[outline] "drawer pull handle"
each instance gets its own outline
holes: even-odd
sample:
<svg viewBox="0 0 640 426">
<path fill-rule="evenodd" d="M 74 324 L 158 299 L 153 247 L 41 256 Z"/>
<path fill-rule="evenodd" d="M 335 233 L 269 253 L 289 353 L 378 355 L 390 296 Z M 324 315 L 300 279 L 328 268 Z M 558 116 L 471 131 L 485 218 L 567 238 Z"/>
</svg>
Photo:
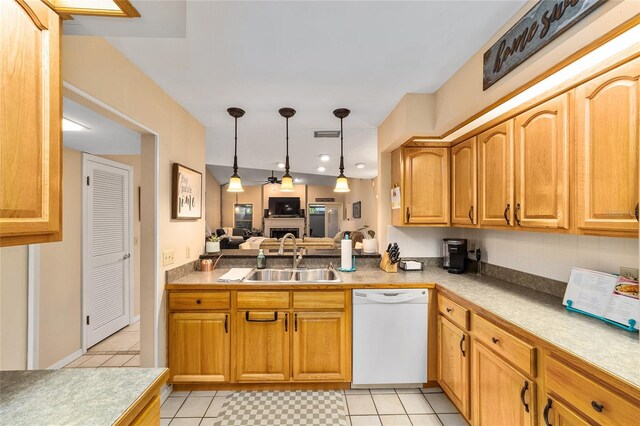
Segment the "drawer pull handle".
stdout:
<svg viewBox="0 0 640 426">
<path fill-rule="evenodd" d="M 528 381 L 525 381 L 524 384 L 523 388 L 521 390 L 520 394 L 520 398 L 525 409 L 525 412 L 529 413 L 529 405 L 526 403 L 525 398 L 526 391 L 528 390 L 529 385 Z"/>
<path fill-rule="evenodd" d="M 463 357 L 466 357 L 466 353 L 464 348 L 465 338 L 466 340 L 466 336 L 464 333 L 460 342 L 460 349 L 462 353 Z"/>
<path fill-rule="evenodd" d="M 272 319 L 251 319 L 250 316 L 250 312 L 246 310 L 245 317 L 246 321 L 249 322 L 276 322 L 278 319 L 278 312 L 274 312 L 273 317 Z"/>
<path fill-rule="evenodd" d="M 298 314 L 294 314 L 294 331 L 297 332 L 298 330 Z"/>
<path fill-rule="evenodd" d="M 454 309 L 448 308 L 446 308 L 447 313 L 451 313 L 453 310 Z"/>
<path fill-rule="evenodd" d="M 224 327 L 225 333 L 228 333 L 228 315 L 225 315 Z"/>
<path fill-rule="evenodd" d="M 288 313 L 285 313 L 285 319 L 284 323 L 285 327 L 285 332 L 289 331 L 288 330 Z"/>
<path fill-rule="evenodd" d="M 474 224 L 473 215 L 473 206 L 471 206 L 468 214 L 469 219 L 471 224 Z"/>
<path fill-rule="evenodd" d="M 592 401 L 591 404 L 592 408 L 596 411 L 598 412 L 602 412 L 604 408 L 603 405 L 595 401 Z"/>
<path fill-rule="evenodd" d="M 552 426 L 552 425 L 549 421 L 549 412 L 552 406 L 552 400 L 550 399 L 548 399 L 547 403 L 544 409 L 543 416 L 545 424 L 545 426 Z"/>
<path fill-rule="evenodd" d="M 491 339 L 494 344 L 497 344 L 499 341 L 499 339 L 494 337 L 491 338 L 493 339 Z"/>
<path fill-rule="evenodd" d="M 197 303 L 198 305 L 202 303 L 201 300 L 202 299 L 197 299 L 196 301 L 196 305 Z"/>
<path fill-rule="evenodd" d="M 503 214 L 505 220 L 508 226 L 509 224 L 510 226 L 510 220 L 508 216 L 508 212 L 510 211 L 510 204 L 507 204 Z"/>
<path fill-rule="evenodd" d="M 518 226 L 520 226 L 520 220 L 518 216 L 518 212 L 519 212 L 521 207 L 519 202 L 518 204 L 517 202 L 514 215 L 517 227 Z"/>
</svg>

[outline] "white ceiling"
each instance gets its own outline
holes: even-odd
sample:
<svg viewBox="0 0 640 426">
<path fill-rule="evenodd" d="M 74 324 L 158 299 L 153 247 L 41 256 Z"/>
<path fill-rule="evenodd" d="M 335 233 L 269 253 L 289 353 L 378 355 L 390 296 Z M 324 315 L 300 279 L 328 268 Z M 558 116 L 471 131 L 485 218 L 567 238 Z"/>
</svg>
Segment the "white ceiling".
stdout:
<svg viewBox="0 0 640 426">
<path fill-rule="evenodd" d="M 337 129 L 340 123 L 332 114 L 333 109 L 344 106 L 353 112 L 345 121 L 346 175 L 356 177 L 376 176 L 376 129 L 405 93 L 434 92 L 462 65 L 524 4 L 524 0 L 500 1 L 366 1 L 343 2 L 319 1 L 187 1 L 184 14 L 174 12 L 161 1 L 133 1 L 143 15 L 169 26 L 179 34 L 183 23 L 186 36 L 157 36 L 153 25 L 135 20 L 119 21 L 120 30 L 102 24 L 107 39 L 207 127 L 207 163 L 231 166 L 233 156 L 233 119 L 225 112 L 229 106 L 239 106 L 247 111 L 239 123 L 239 163 L 243 168 L 268 169 L 284 158 L 284 120 L 277 112 L 280 107 L 289 106 L 299 111 L 290 121 L 292 168 L 300 172 L 315 173 L 320 154 L 327 153 L 333 156 L 332 165 L 325 173 L 332 176 L 338 173 L 339 140 L 333 139 L 313 140 L 313 130 Z M 100 28 L 87 18 L 77 17 L 76 33 L 100 34 Z M 366 163 L 365 169 L 353 168 L 355 162 Z"/>
<path fill-rule="evenodd" d="M 267 170 L 244 168 L 238 168 L 238 175 L 241 177 L 243 186 L 255 186 L 265 184 L 267 178 L 273 174 L 279 179 L 283 176 L 284 171 L 275 167 L 273 169 Z M 291 171 L 291 175 L 296 179 L 300 179 L 294 183 L 299 184 L 319 186 L 335 186 L 336 179 L 335 176 L 303 173 L 298 173 L 295 171 Z M 207 168 L 220 184 L 224 184 L 228 183 L 229 179 L 233 172 L 233 168 L 229 166 L 207 165 Z"/>
<path fill-rule="evenodd" d="M 97 155 L 139 155 L 141 151 L 140 134 L 120 125 L 89 109 L 67 98 L 63 98 L 63 117 L 82 125 L 87 128 L 76 132 L 67 131 L 63 132 L 63 143 L 65 147 Z"/>
</svg>

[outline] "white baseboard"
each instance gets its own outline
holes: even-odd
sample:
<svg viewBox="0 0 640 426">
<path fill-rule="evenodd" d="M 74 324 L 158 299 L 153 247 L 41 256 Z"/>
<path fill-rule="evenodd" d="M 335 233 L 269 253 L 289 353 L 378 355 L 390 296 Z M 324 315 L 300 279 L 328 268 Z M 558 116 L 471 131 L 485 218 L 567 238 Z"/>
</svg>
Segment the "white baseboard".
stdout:
<svg viewBox="0 0 640 426">
<path fill-rule="evenodd" d="M 82 349 L 78 349 L 78 350 L 70 354 L 64 358 L 55 363 L 48 367 L 46 368 L 49 369 L 58 369 L 62 368 L 83 355 L 83 353 Z"/>
<path fill-rule="evenodd" d="M 161 392 L 161 406 L 165 401 L 168 397 L 169 397 L 173 390 L 173 386 L 170 384 L 166 384 L 163 388 Z"/>
<path fill-rule="evenodd" d="M 140 315 L 138 315 L 136 316 L 130 320 L 130 324 L 133 324 L 139 321 L 140 321 Z"/>
</svg>

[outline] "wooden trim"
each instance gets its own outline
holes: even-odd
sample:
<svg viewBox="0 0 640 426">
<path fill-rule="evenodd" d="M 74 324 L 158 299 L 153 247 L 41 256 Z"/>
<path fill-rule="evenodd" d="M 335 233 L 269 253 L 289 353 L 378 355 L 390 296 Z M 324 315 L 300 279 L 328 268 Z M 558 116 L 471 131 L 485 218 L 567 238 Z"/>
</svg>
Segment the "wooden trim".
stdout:
<svg viewBox="0 0 640 426">
<path fill-rule="evenodd" d="M 211 383 L 205 384 L 201 383 L 187 384 L 173 384 L 173 388 L 174 392 L 179 391 L 218 390 L 254 390 L 258 391 L 263 390 L 337 390 L 350 389 L 350 382 L 282 382 L 280 383 Z"/>
<path fill-rule="evenodd" d="M 140 13 L 137 10 L 130 2 L 129 0 L 112 0 L 114 4 L 119 10 L 107 10 L 86 8 L 82 7 L 82 2 L 79 1 L 77 6 L 73 7 L 58 6 L 58 0 L 42 0 L 46 5 L 59 15 L 63 20 L 73 19 L 71 15 L 97 16 L 108 17 L 135 18 L 141 17 Z"/>
<path fill-rule="evenodd" d="M 130 425 L 133 421 L 144 409 L 152 401 L 154 397 L 158 397 L 162 388 L 169 378 L 169 371 L 166 367 L 160 376 L 157 377 L 154 381 L 129 407 L 114 423 L 115 426 L 121 426 Z"/>
</svg>

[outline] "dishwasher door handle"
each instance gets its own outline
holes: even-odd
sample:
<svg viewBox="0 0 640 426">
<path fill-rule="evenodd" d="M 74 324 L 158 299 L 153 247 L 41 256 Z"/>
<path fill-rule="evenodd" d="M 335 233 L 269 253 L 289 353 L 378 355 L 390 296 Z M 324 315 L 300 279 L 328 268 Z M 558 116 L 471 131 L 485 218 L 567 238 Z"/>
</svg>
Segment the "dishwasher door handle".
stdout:
<svg viewBox="0 0 640 426">
<path fill-rule="evenodd" d="M 416 292 L 409 293 L 397 292 L 371 293 L 358 292 L 356 291 L 353 293 L 354 299 L 367 299 L 371 301 L 376 303 L 391 304 L 395 304 L 406 303 L 413 300 L 424 297 L 426 295 L 426 291 L 424 290 L 418 293 Z"/>
</svg>

